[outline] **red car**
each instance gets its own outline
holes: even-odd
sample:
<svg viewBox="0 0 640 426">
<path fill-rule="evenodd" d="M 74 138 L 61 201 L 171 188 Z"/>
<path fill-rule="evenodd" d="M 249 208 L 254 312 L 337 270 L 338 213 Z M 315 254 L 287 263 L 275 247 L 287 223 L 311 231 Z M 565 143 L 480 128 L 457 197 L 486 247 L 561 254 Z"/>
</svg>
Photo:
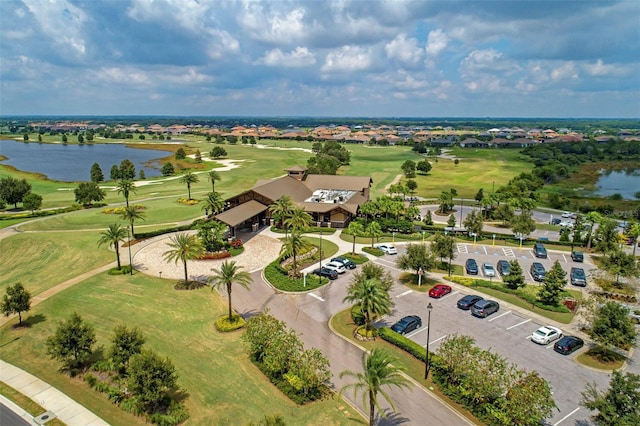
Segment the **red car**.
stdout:
<svg viewBox="0 0 640 426">
<path fill-rule="evenodd" d="M 450 286 L 442 284 L 436 284 L 429 292 L 429 296 L 433 298 L 440 298 L 447 294 L 449 294 L 452 290 Z"/>
</svg>

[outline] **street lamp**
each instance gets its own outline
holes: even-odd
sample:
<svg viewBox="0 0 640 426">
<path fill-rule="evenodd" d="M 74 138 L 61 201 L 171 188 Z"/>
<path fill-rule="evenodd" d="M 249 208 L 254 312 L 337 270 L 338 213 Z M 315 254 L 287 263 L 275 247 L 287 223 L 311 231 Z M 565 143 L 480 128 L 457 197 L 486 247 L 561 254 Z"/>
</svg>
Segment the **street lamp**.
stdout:
<svg viewBox="0 0 640 426">
<path fill-rule="evenodd" d="M 495 246 L 495 239 L 496 235 L 494 234 L 492 234 L 492 240 L 493 240 L 492 242 L 492 246 Z"/>
<path fill-rule="evenodd" d="M 463 204 L 464 200 L 461 196 L 461 201 L 460 218 L 460 227 L 462 227 L 463 220 L 462 219 L 463 211 L 462 213 L 463 209 Z"/>
<path fill-rule="evenodd" d="M 425 242 L 425 231 L 422 231 L 422 244 L 426 243 Z"/>
<path fill-rule="evenodd" d="M 131 238 L 128 226 L 127 228 L 128 244 L 128 251 L 130 266 L 130 275 L 133 275 L 132 256 L 131 255 Z"/>
<path fill-rule="evenodd" d="M 319 251 L 319 268 L 321 271 L 322 267 L 322 229 L 320 229 L 319 234 L 320 234 Z"/>
<path fill-rule="evenodd" d="M 395 243 L 395 232 L 392 232 L 392 243 Z"/>
<path fill-rule="evenodd" d="M 429 352 L 430 327 L 430 323 L 431 313 L 433 307 L 431 303 L 430 302 L 427 306 L 428 314 L 427 337 L 426 351 L 425 368 L 425 377 L 424 375 L 425 380 L 427 379 L 430 367 Z"/>
</svg>

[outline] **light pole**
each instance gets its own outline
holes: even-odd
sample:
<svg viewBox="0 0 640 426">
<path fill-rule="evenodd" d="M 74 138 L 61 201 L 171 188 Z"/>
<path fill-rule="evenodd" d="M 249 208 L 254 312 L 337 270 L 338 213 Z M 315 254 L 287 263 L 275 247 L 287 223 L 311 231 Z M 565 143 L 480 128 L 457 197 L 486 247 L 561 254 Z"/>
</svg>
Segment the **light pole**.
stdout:
<svg viewBox="0 0 640 426">
<path fill-rule="evenodd" d="M 418 283 L 419 287 L 421 287 L 421 281 L 423 273 L 423 269 L 421 266 L 418 271 L 418 278 L 419 276 Z"/>
<path fill-rule="evenodd" d="M 427 379 L 430 367 L 429 352 L 430 329 L 430 324 L 431 312 L 433 308 L 432 304 L 430 302 L 427 306 L 428 314 L 427 336 L 426 352 L 425 367 L 425 377 L 424 375 L 425 380 Z"/>
<path fill-rule="evenodd" d="M 461 202 L 460 217 L 460 223 L 459 221 L 460 227 L 462 227 L 463 219 L 462 220 L 463 210 L 463 204 L 464 200 L 465 199 L 461 198 Z"/>
<path fill-rule="evenodd" d="M 322 229 L 320 229 L 319 234 L 320 234 L 319 251 L 319 268 L 321 272 L 322 266 Z"/>
<path fill-rule="evenodd" d="M 130 266 L 130 274 L 132 277 L 133 273 L 132 259 L 131 252 L 131 247 L 130 249 L 131 243 L 131 239 L 130 235 L 129 228 L 127 228 L 128 242 L 128 251 Z"/>
<path fill-rule="evenodd" d="M 496 235 L 494 234 L 492 234 L 492 246 L 495 246 L 495 239 Z"/>
<path fill-rule="evenodd" d="M 422 231 L 422 244 L 426 243 L 425 242 L 425 231 Z"/>
<path fill-rule="evenodd" d="M 392 243 L 395 243 L 395 232 L 392 232 Z"/>
</svg>

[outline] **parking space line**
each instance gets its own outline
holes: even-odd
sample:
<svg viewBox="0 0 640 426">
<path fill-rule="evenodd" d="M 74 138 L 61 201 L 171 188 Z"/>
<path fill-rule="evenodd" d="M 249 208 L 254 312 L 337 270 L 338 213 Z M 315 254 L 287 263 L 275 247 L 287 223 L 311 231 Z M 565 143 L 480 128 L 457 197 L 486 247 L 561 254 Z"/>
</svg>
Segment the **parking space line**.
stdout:
<svg viewBox="0 0 640 426">
<path fill-rule="evenodd" d="M 383 259 L 377 259 L 373 261 L 375 263 L 383 266 L 387 268 L 392 269 L 399 272 L 403 272 L 403 270 L 402 270 L 389 265 L 395 265 L 395 263 L 390 261 L 387 261 Z M 381 263 L 381 261 L 383 262 L 385 263 Z"/>
<path fill-rule="evenodd" d="M 430 342 L 429 343 L 429 344 L 433 344 L 447 337 L 449 335 L 445 335 L 437 339 L 433 340 Z"/>
<path fill-rule="evenodd" d="M 513 249 L 509 248 L 502 248 L 503 254 L 508 257 L 516 257 L 514 252 Z"/>
<path fill-rule="evenodd" d="M 566 258 L 565 254 L 562 254 L 562 256 L 564 260 L 565 263 L 569 263 L 568 262 Z"/>
<path fill-rule="evenodd" d="M 320 301 L 325 302 L 325 301 L 326 300 L 321 297 L 315 294 L 310 292 L 311 293 L 308 293 L 310 296 L 315 298 Z"/>
<path fill-rule="evenodd" d="M 487 251 L 486 247 L 482 246 L 482 248 L 484 251 L 485 255 L 489 254 L 487 252 Z"/>
<path fill-rule="evenodd" d="M 552 343 L 548 345 L 547 344 L 546 349 L 549 349 L 553 347 L 555 343 Z"/>
<path fill-rule="evenodd" d="M 504 316 L 511 313 L 511 311 L 509 310 L 498 316 L 487 321 L 490 322 L 491 322 Z"/>
<path fill-rule="evenodd" d="M 457 291 L 452 292 L 447 295 L 440 298 L 440 300 L 442 300 L 449 297 L 459 293 L 459 291 L 455 290 Z"/>
<path fill-rule="evenodd" d="M 415 331 L 406 335 L 408 337 L 412 337 L 424 331 L 428 330 L 428 327 L 422 327 L 415 330 Z"/>
<path fill-rule="evenodd" d="M 553 426 L 557 426 L 558 425 L 572 415 L 577 412 L 580 408 L 581 407 L 578 407 L 564 417 L 553 425 Z"/>
<path fill-rule="evenodd" d="M 457 249 L 459 253 L 462 253 L 467 254 L 468 252 L 468 246 L 465 244 L 461 243 L 457 243 Z"/>
<path fill-rule="evenodd" d="M 413 290 L 408 290 L 394 297 L 399 298 L 409 294 L 413 292 Z"/>
<path fill-rule="evenodd" d="M 526 320 L 514 325 L 507 328 L 506 329 L 506 330 L 510 330 L 514 328 L 527 323 L 531 321 L 531 319 L 528 319 Z"/>
</svg>

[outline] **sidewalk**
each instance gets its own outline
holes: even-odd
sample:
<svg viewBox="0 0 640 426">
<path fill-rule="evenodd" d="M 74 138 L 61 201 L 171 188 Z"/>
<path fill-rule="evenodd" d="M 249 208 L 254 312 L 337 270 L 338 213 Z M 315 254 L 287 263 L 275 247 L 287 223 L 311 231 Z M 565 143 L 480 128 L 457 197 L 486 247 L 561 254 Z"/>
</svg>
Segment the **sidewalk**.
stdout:
<svg viewBox="0 0 640 426">
<path fill-rule="evenodd" d="M 101 419 L 93 413 L 67 396 L 57 389 L 46 383 L 34 376 L 4 361 L 0 360 L 0 380 L 34 401 L 40 405 L 48 412 L 69 426 L 108 426 L 108 423 Z M 32 424 L 38 424 L 27 414 L 21 409 L 14 404 L 8 402 L 7 406 L 13 411 Z"/>
</svg>

